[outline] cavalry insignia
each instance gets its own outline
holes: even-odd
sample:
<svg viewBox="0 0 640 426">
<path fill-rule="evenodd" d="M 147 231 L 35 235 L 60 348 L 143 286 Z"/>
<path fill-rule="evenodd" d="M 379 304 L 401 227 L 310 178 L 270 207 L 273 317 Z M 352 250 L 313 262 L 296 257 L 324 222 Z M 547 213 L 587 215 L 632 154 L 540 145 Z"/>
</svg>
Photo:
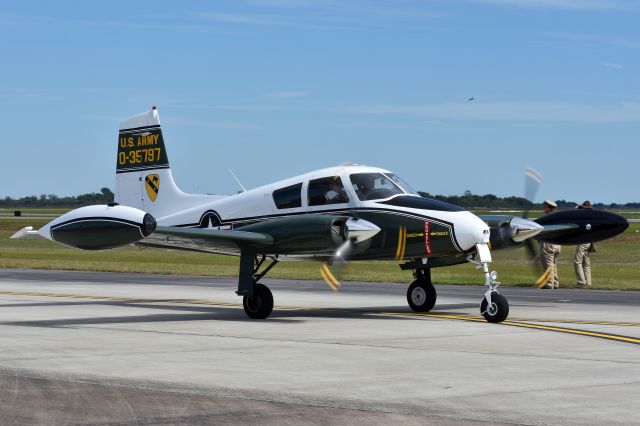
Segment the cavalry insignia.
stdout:
<svg viewBox="0 0 640 426">
<path fill-rule="evenodd" d="M 160 179 L 158 174 L 150 174 L 145 177 L 145 183 L 146 191 L 151 201 L 155 202 L 159 191 L 160 183 Z"/>
</svg>

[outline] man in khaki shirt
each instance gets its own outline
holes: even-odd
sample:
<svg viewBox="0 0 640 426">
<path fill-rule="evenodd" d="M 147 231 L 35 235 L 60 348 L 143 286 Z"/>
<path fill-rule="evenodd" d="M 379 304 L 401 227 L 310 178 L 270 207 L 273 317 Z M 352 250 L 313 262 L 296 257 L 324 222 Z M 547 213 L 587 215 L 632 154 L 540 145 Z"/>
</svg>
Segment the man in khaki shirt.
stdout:
<svg viewBox="0 0 640 426">
<path fill-rule="evenodd" d="M 577 245 L 574 258 L 574 270 L 576 274 L 576 287 L 581 288 L 591 287 L 591 276 L 590 257 L 590 253 L 596 251 L 595 244 L 591 243 Z M 592 208 L 591 202 L 587 200 L 580 205 L 576 206 L 576 208 L 583 209 Z"/>
<path fill-rule="evenodd" d="M 559 280 L 557 267 L 557 263 L 561 250 L 561 246 L 557 244 L 553 244 L 542 241 L 540 243 L 540 257 L 545 270 L 550 269 L 549 277 L 546 283 L 539 288 L 550 289 L 559 288 Z M 552 213 L 557 208 L 557 204 L 551 200 L 546 200 L 543 202 L 544 214 Z"/>
</svg>

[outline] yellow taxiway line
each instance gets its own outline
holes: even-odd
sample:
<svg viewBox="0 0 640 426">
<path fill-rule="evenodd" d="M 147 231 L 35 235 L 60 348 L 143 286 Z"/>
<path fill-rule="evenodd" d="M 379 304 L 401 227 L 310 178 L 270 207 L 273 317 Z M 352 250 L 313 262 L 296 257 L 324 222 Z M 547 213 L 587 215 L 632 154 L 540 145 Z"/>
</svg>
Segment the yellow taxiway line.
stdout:
<svg viewBox="0 0 640 426">
<path fill-rule="evenodd" d="M 597 332 L 563 327 L 559 327 L 529 323 L 517 321 L 504 321 L 499 324 L 504 325 L 527 328 L 580 335 L 635 344 L 640 344 L 640 338 L 607 333 Z M 429 313 L 406 313 L 384 312 L 385 315 L 391 315 L 412 317 L 413 316 L 450 319 L 477 322 L 485 322 L 485 318 L 478 316 L 452 315 Z M 611 322 L 602 323 L 578 321 L 568 321 L 564 320 L 563 323 L 600 325 L 619 325 Z M 541 321 L 531 319 L 528 321 L 539 322 L 550 322 L 549 320 Z M 628 326 L 633 325 L 632 323 L 618 323 L 621 325 Z"/>
<path fill-rule="evenodd" d="M 640 326 L 638 323 L 616 322 L 602 322 L 555 320 L 520 319 L 504 321 L 499 324 L 503 325 L 579 335 L 636 344 L 640 344 L 640 338 L 571 328 L 534 324 L 542 322 L 565 323 L 569 324 L 584 325 L 631 326 Z M 124 301 L 143 303 L 165 303 L 188 304 L 197 304 L 230 307 L 241 307 L 243 304 L 222 302 L 213 300 L 189 299 L 156 299 L 75 294 L 32 292 L 0 291 L 0 295 L 34 296 L 43 297 L 53 297 L 77 299 Z M 371 312 L 371 314 L 377 314 L 410 317 L 417 317 L 448 319 L 486 323 L 485 319 L 480 316 L 447 314 L 400 312 Z M 293 306 L 275 306 L 276 309 L 311 311 L 338 311 L 344 309 L 303 307 Z"/>
</svg>

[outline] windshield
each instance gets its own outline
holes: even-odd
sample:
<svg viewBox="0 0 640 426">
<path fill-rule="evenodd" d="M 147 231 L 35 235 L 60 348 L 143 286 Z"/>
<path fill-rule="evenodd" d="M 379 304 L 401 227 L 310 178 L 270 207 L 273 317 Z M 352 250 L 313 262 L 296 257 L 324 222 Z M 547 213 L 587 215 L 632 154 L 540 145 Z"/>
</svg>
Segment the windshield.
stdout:
<svg viewBox="0 0 640 426">
<path fill-rule="evenodd" d="M 396 183 L 389 177 L 381 173 L 357 173 L 349 175 L 354 190 L 361 201 L 383 199 L 399 194 L 403 194 L 403 190 L 401 185 Z"/>
<path fill-rule="evenodd" d="M 385 175 L 387 176 L 406 193 L 409 194 L 418 195 L 417 191 L 414 190 L 408 183 L 398 176 L 392 173 L 386 173 Z"/>
</svg>

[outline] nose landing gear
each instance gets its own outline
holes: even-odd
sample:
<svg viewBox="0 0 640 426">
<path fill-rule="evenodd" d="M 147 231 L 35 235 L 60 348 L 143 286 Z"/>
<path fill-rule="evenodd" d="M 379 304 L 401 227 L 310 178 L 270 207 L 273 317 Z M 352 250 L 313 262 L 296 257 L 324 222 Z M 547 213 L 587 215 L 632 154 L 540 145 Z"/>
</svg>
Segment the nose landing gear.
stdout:
<svg viewBox="0 0 640 426">
<path fill-rule="evenodd" d="M 480 306 L 481 313 L 488 322 L 497 323 L 504 321 L 507 317 L 509 312 L 509 306 L 506 298 L 496 291 L 488 297 L 491 302 L 488 302 L 486 295 L 483 299 Z"/>
<path fill-rule="evenodd" d="M 488 288 L 482 300 L 480 307 L 481 314 L 488 322 L 497 323 L 504 321 L 508 317 L 509 311 L 509 304 L 505 297 L 498 293 L 497 288 L 500 284 L 497 280 L 497 275 L 496 271 L 489 272 L 488 263 L 492 260 L 487 247 L 478 245 L 478 253 L 480 260 L 475 260 L 471 255 L 467 257 L 468 261 L 476 265 L 477 268 L 482 268 L 485 280 L 485 284 Z"/>
</svg>

